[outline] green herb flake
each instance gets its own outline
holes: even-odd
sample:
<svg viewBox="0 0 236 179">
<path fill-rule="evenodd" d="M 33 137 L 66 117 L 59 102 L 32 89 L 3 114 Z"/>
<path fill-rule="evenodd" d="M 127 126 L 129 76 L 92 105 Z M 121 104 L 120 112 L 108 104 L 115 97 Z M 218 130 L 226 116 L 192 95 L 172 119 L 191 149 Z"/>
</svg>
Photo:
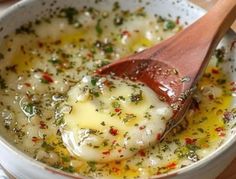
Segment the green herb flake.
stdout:
<svg viewBox="0 0 236 179">
<path fill-rule="evenodd" d="M 202 128 L 197 128 L 198 131 L 202 133 L 204 133 L 204 129 Z"/>
<path fill-rule="evenodd" d="M 96 164 L 98 164 L 94 161 L 91 161 L 87 162 L 87 163 L 90 168 L 90 171 L 93 172 L 95 172 L 97 168 L 96 169 Z"/>
<path fill-rule="evenodd" d="M 116 99 L 119 100 L 125 101 L 125 97 L 124 96 L 120 96 Z"/>
<path fill-rule="evenodd" d="M 102 121 L 101 124 L 103 126 L 105 126 L 106 125 L 104 121 Z"/>
<path fill-rule="evenodd" d="M 24 105 L 23 104 L 22 109 L 24 113 L 27 117 L 31 117 L 35 115 L 37 111 L 36 108 L 36 106 L 34 104 L 30 103 Z"/>
<path fill-rule="evenodd" d="M 217 79 L 217 81 L 216 82 L 220 85 L 222 85 L 226 83 L 226 79 Z"/>
<path fill-rule="evenodd" d="M 157 16 L 157 23 L 163 23 L 165 20 L 166 19 L 161 16 Z"/>
<path fill-rule="evenodd" d="M 53 64 L 59 64 L 60 62 L 60 60 L 56 58 L 52 58 L 47 61 Z"/>
<path fill-rule="evenodd" d="M 2 78 L 2 76 L 0 76 L 0 88 L 2 89 L 6 89 L 7 87 L 5 80 L 5 79 Z"/>
<path fill-rule="evenodd" d="M 125 123 L 130 121 L 136 118 L 137 116 L 133 114 L 127 114 L 126 112 L 124 119 L 123 120 Z"/>
<path fill-rule="evenodd" d="M 70 157 L 68 156 L 63 156 L 62 158 L 63 162 L 69 162 L 70 161 Z"/>
<path fill-rule="evenodd" d="M 65 123 L 65 121 L 63 117 L 62 117 L 60 118 L 59 118 L 55 120 L 55 124 L 56 126 L 60 126 Z"/>
<path fill-rule="evenodd" d="M 16 29 L 15 33 L 18 34 L 34 34 L 35 33 L 35 29 L 34 31 L 32 23 L 28 23 L 28 24 L 23 25 Z"/>
<path fill-rule="evenodd" d="M 112 10 L 115 11 L 119 9 L 120 9 L 120 5 L 119 2 L 116 1 L 113 5 L 113 6 Z"/>
<path fill-rule="evenodd" d="M 104 140 L 103 143 L 104 148 L 106 146 L 108 146 L 108 140 Z"/>
<path fill-rule="evenodd" d="M 53 146 L 49 144 L 44 141 L 41 145 L 41 147 L 45 149 L 46 152 L 54 150 L 54 147 Z"/>
<path fill-rule="evenodd" d="M 3 60 L 4 58 L 4 56 L 1 52 L 0 54 L 0 60 Z"/>
<path fill-rule="evenodd" d="M 156 106 L 152 105 L 149 105 L 151 106 L 148 108 L 152 109 Z"/>
<path fill-rule="evenodd" d="M 132 152 L 133 152 L 137 150 L 136 148 L 132 147 L 128 149 Z"/>
<path fill-rule="evenodd" d="M 163 27 L 164 30 L 170 30 L 174 29 L 176 25 L 174 21 L 168 20 L 164 22 Z"/>
<path fill-rule="evenodd" d="M 218 61 L 217 62 L 217 66 L 221 63 L 222 63 L 225 57 L 225 48 L 223 47 L 219 49 L 216 49 L 214 53 Z"/>
<path fill-rule="evenodd" d="M 130 98 L 131 102 L 135 103 L 136 104 L 137 104 L 141 101 L 143 100 L 143 96 L 142 91 L 138 91 L 140 92 L 137 94 L 132 94 Z"/>
<path fill-rule="evenodd" d="M 95 97 L 99 97 L 101 95 L 97 92 L 93 92 L 93 94 Z"/>
<path fill-rule="evenodd" d="M 113 22 L 115 26 L 121 26 L 122 25 L 124 21 L 123 17 L 118 17 L 114 18 Z"/>
<path fill-rule="evenodd" d="M 97 22 L 97 23 L 95 28 L 98 36 L 101 36 L 103 32 L 103 30 L 101 26 L 101 20 L 100 18 Z"/>
<path fill-rule="evenodd" d="M 62 170 L 66 172 L 73 173 L 75 172 L 75 168 L 71 166 L 67 166 L 69 167 L 63 167 Z"/>
<path fill-rule="evenodd" d="M 98 80 L 98 79 L 99 78 L 93 77 L 91 79 L 91 84 L 94 86 L 96 86 L 96 84 Z"/>
<path fill-rule="evenodd" d="M 65 8 L 60 11 L 65 14 L 63 14 L 64 16 L 67 20 L 69 24 L 71 24 L 75 23 L 75 17 L 78 13 L 78 12 L 75 8 L 71 7 L 67 8 Z"/>
<path fill-rule="evenodd" d="M 145 112 L 144 118 L 148 119 L 149 120 L 150 120 L 152 116 L 151 115 L 149 112 Z"/>
<path fill-rule="evenodd" d="M 108 47 L 104 48 L 104 52 L 107 53 L 112 53 L 114 51 L 112 46 L 106 46 Z"/>
<path fill-rule="evenodd" d="M 112 103 L 112 107 L 115 108 L 120 108 L 120 104 L 116 101 L 113 101 Z"/>
</svg>

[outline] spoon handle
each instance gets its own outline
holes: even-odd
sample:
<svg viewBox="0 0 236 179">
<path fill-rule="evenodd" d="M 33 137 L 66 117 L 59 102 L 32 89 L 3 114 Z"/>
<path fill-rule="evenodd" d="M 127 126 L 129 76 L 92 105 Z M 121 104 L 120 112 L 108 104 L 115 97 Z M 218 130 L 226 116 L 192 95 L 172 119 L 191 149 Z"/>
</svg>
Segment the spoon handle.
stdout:
<svg viewBox="0 0 236 179">
<path fill-rule="evenodd" d="M 218 2 L 206 15 L 202 17 L 193 24 L 177 34 L 162 43 L 155 46 L 144 52 L 141 56 L 147 57 L 164 63 L 177 69 L 181 77 L 188 77 L 190 80 L 183 85 L 183 91 L 189 89 L 196 84 L 198 80 L 204 71 L 217 45 L 223 36 L 227 31 L 230 27 L 236 18 L 236 0 L 219 0 Z"/>
<path fill-rule="evenodd" d="M 197 54 L 195 55 L 199 58 L 197 59 L 193 58 L 193 60 L 189 59 L 188 60 L 190 65 L 194 65 L 197 70 L 196 70 L 195 74 L 194 74 L 189 77 L 196 77 L 193 82 L 193 83 L 197 81 L 196 79 L 198 79 L 201 75 L 205 69 L 215 49 L 219 42 L 228 30 L 233 23 L 236 18 L 236 0 L 219 0 L 215 6 L 204 16 L 197 21 L 194 25 L 190 27 L 190 32 L 191 38 L 193 38 L 196 43 L 192 45 L 193 51 L 193 55 L 196 47 L 199 51 L 198 55 Z M 205 53 L 203 49 L 203 48 L 205 48 Z M 198 56 L 200 54 L 203 56 Z"/>
</svg>

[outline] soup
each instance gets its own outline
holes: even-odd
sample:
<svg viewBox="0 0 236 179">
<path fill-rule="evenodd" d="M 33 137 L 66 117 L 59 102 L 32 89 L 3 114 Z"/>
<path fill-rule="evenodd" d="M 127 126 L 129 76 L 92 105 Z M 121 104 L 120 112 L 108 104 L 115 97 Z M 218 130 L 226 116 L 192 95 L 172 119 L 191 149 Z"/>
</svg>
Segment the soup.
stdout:
<svg viewBox="0 0 236 179">
<path fill-rule="evenodd" d="M 141 51 L 173 35 L 182 29 L 178 17 L 175 21 L 162 18 L 157 15 L 152 16 L 147 14 L 143 7 L 132 12 L 120 9 L 119 4 L 115 2 L 112 12 L 102 11 L 89 7 L 78 9 L 70 7 L 58 10 L 52 18 L 45 17 L 17 28 L 14 34 L 6 36 L 0 50 L 1 68 L 0 75 L 0 88 L 1 134 L 10 142 L 33 158 L 55 168 L 71 173 L 77 173 L 96 178 L 146 178 L 181 168 L 198 161 L 210 154 L 223 143 L 228 134 L 228 129 L 234 126 L 231 121 L 236 112 L 228 110 L 232 100 L 232 92 L 235 84 L 229 81 L 219 65 L 225 61 L 224 49 L 217 49 L 208 68 L 198 84 L 193 103 L 185 119 L 160 143 L 160 136 L 164 129 L 166 120 L 171 117 L 172 111 L 170 107 L 159 99 L 150 89 L 140 83 L 106 77 L 97 77 L 92 74 L 96 69 L 124 56 Z M 155 132 L 142 138 L 143 134 L 147 134 L 147 129 Z M 88 140 L 84 148 L 78 144 Z M 141 123 L 145 121 L 152 121 L 149 125 Z M 104 140 L 99 141 L 97 137 L 102 136 Z M 164 109 L 157 114 L 158 109 Z M 136 145 L 139 141 L 142 145 Z M 101 113 L 101 118 L 97 119 Z"/>
</svg>

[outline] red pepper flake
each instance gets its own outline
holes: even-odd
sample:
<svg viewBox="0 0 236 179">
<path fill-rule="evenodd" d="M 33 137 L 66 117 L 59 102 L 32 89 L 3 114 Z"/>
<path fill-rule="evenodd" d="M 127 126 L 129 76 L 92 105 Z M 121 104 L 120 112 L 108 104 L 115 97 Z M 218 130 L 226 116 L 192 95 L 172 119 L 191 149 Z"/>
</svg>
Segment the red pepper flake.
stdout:
<svg viewBox="0 0 236 179">
<path fill-rule="evenodd" d="M 40 121 L 40 129 L 47 129 L 48 127 L 45 123 L 44 121 Z"/>
<path fill-rule="evenodd" d="M 190 145 L 195 144 L 195 143 L 197 140 L 198 139 L 185 138 L 185 143 Z"/>
<path fill-rule="evenodd" d="M 111 81 L 107 80 L 106 79 L 103 83 L 105 86 L 110 87 L 111 87 L 113 83 Z"/>
<path fill-rule="evenodd" d="M 176 167 L 176 163 L 173 162 L 169 164 L 166 166 L 168 169 L 175 169 Z"/>
<path fill-rule="evenodd" d="M 146 128 L 146 126 L 140 126 L 139 129 L 142 130 Z"/>
<path fill-rule="evenodd" d="M 232 42 L 230 48 L 231 52 L 235 46 L 236 48 L 236 40 Z"/>
<path fill-rule="evenodd" d="M 156 138 L 157 141 L 160 141 L 161 139 L 161 134 L 159 133 L 157 133 Z"/>
<path fill-rule="evenodd" d="M 215 74 L 219 74 L 219 70 L 217 69 L 212 69 L 212 73 Z"/>
<path fill-rule="evenodd" d="M 222 127 L 218 127 L 214 129 L 216 130 L 215 131 L 219 133 L 217 134 L 221 137 L 223 137 L 227 134 L 224 133 L 224 128 Z"/>
<path fill-rule="evenodd" d="M 138 152 L 141 157 L 145 157 L 146 155 L 145 151 L 142 149 L 140 150 L 138 151 L 140 152 Z"/>
<path fill-rule="evenodd" d="M 236 85 L 236 82 L 234 81 L 229 84 L 231 85 L 233 85 L 231 86 Z"/>
<path fill-rule="evenodd" d="M 120 169 L 116 167 L 114 167 L 113 166 L 112 171 L 116 173 L 120 171 Z"/>
<path fill-rule="evenodd" d="M 227 134 L 224 133 L 220 133 L 219 136 L 221 137 L 223 137 Z"/>
<path fill-rule="evenodd" d="M 110 134 L 114 136 L 118 135 L 118 129 L 114 129 L 112 126 L 109 131 Z"/>
<path fill-rule="evenodd" d="M 51 76 L 47 73 L 43 73 L 42 77 L 45 82 L 49 83 L 53 83 L 53 80 Z"/>
<path fill-rule="evenodd" d="M 236 81 L 234 81 L 229 84 L 233 87 L 230 89 L 232 92 L 236 92 Z"/>
<path fill-rule="evenodd" d="M 94 55 L 90 52 L 88 52 L 87 55 L 87 57 L 92 58 L 93 56 Z"/>
<path fill-rule="evenodd" d="M 234 92 L 235 90 L 236 92 L 236 87 L 232 87 L 234 88 L 229 89 Z"/>
<path fill-rule="evenodd" d="M 122 32 L 122 36 L 126 36 L 131 37 L 131 33 L 128 31 L 126 30 Z"/>
<path fill-rule="evenodd" d="M 180 22 L 180 17 L 177 17 L 176 20 L 176 24 L 179 24 Z"/>
<path fill-rule="evenodd" d="M 115 108 L 115 112 L 118 113 L 122 110 L 119 108 Z"/>
<path fill-rule="evenodd" d="M 62 43 L 62 41 L 61 40 L 57 40 L 53 43 L 56 45 L 58 45 Z"/>
<path fill-rule="evenodd" d="M 110 155 L 110 151 L 105 151 L 101 153 L 104 155 Z"/>
<path fill-rule="evenodd" d="M 214 131 L 220 132 L 224 131 L 224 128 L 222 127 L 218 127 L 214 129 L 216 130 Z"/>
<path fill-rule="evenodd" d="M 209 94 L 208 97 L 211 101 L 212 100 L 214 99 L 214 95 L 213 94 Z"/>
<path fill-rule="evenodd" d="M 195 111 L 199 111 L 200 109 L 199 102 L 194 99 L 193 98 L 191 105 L 191 109 L 193 109 Z"/>
<path fill-rule="evenodd" d="M 35 143 L 40 141 L 41 139 L 37 137 L 32 137 L 32 141 L 35 142 Z"/>
<path fill-rule="evenodd" d="M 158 175 L 163 174 L 159 171 L 155 174 Z"/>
<path fill-rule="evenodd" d="M 24 83 L 25 86 L 30 87 L 31 87 L 31 84 L 29 83 Z"/>
<path fill-rule="evenodd" d="M 43 47 L 43 43 L 42 42 L 38 42 L 38 47 L 41 48 Z"/>
</svg>

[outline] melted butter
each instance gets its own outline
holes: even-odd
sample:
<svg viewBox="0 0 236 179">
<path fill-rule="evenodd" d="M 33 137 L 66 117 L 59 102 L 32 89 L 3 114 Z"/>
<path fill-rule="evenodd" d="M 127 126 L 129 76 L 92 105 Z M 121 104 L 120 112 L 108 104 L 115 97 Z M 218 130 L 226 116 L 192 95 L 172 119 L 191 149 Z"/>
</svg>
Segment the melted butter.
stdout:
<svg viewBox="0 0 236 179">
<path fill-rule="evenodd" d="M 227 134 L 224 130 L 221 137 L 219 133 L 216 128 L 221 128 L 225 130 L 225 124 L 223 120 L 222 119 L 222 111 L 223 111 L 229 108 L 229 107 L 232 102 L 232 96 L 227 95 L 225 94 L 221 94 L 223 95 L 218 98 L 214 99 L 209 99 L 209 95 L 203 96 L 202 95 L 200 109 L 188 119 L 189 123 L 188 130 L 187 130 L 182 133 L 177 137 L 181 137 L 183 139 L 187 137 L 198 138 L 199 145 L 204 148 L 210 148 L 214 149 L 215 148 L 217 144 L 219 144 L 223 136 Z M 211 85 L 214 85 L 220 88 L 222 87 L 220 85 L 216 83 L 217 80 L 225 78 L 224 74 L 220 73 L 221 74 L 212 74 L 214 81 L 211 81 Z M 209 79 L 205 77 L 203 77 L 201 81 L 200 81 L 198 85 L 200 89 L 205 86 L 210 84 L 209 83 Z M 208 73 L 212 71 L 212 69 L 217 69 L 214 67 L 208 67 L 208 68 L 205 73 Z M 199 129 L 203 129 L 207 132 L 202 133 L 197 131 L 199 131 Z M 225 87 L 229 90 L 229 86 Z M 194 135 L 195 132 L 199 133 L 196 135 L 197 134 Z"/>
<path fill-rule="evenodd" d="M 130 157 L 136 153 L 141 149 L 146 148 L 158 141 L 165 130 L 166 123 L 172 115 L 172 109 L 166 104 L 158 99 L 155 93 L 150 89 L 144 85 L 118 79 L 114 80 L 106 78 L 102 78 L 95 84 L 90 83 L 96 79 L 91 79 L 88 77 L 84 77 L 76 86 L 72 87 L 68 94 L 69 96 L 67 103 L 62 108 L 68 107 L 72 108 L 64 114 L 65 125 L 63 126 L 62 133 L 63 140 L 69 151 L 81 158 L 90 161 L 105 162 L 124 159 Z M 112 85 L 106 86 L 107 83 Z M 105 82 L 100 82 L 101 80 Z"/>
</svg>

